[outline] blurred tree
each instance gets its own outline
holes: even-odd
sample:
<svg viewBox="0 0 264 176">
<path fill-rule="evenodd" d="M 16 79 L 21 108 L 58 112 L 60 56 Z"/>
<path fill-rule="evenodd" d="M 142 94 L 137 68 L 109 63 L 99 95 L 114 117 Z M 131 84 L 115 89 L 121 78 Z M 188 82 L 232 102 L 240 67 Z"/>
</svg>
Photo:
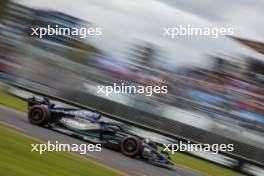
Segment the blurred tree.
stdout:
<svg viewBox="0 0 264 176">
<path fill-rule="evenodd" d="M 4 17 L 6 6 L 7 8 L 8 3 L 10 3 L 10 0 L 1 0 L 0 3 L 0 19 L 2 19 L 3 15 Z"/>
<path fill-rule="evenodd" d="M 1 23 L 3 18 L 5 14 L 7 5 L 12 1 L 9 0 L 1 0 L 0 3 L 0 23 Z"/>
</svg>

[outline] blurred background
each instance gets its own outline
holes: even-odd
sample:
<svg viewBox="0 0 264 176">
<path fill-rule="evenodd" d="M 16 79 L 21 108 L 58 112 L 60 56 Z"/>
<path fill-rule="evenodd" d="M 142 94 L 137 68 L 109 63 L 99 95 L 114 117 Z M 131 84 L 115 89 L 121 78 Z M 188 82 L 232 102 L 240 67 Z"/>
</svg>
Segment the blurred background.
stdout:
<svg viewBox="0 0 264 176">
<path fill-rule="evenodd" d="M 62 1 L 40 0 L 36 1 L 24 0 L 20 1 L 0 0 L 0 78 L 12 84 L 21 85 L 31 89 L 40 91 L 45 94 L 59 97 L 121 117 L 124 121 L 128 120 L 133 122 L 139 128 L 132 128 L 136 133 L 140 132 L 144 135 L 162 143 L 170 141 L 189 140 L 195 143 L 203 143 L 234 144 L 235 151 L 231 153 L 217 156 L 203 153 L 189 153 L 189 154 L 239 171 L 243 170 L 254 175 L 263 174 L 264 152 L 264 31 L 263 11 L 264 2 L 260 0 L 248 1 L 240 1 L 232 0 L 191 2 L 193 1 L 151 0 L 142 1 L 116 0 L 101 1 L 91 0 Z M 181 24 L 185 25 L 190 24 L 195 27 L 234 27 L 234 36 L 220 36 L 217 40 L 206 36 L 178 36 L 174 40 L 162 35 L 164 27 L 174 27 Z M 61 27 L 102 27 L 102 36 L 88 36 L 83 39 L 78 36 L 46 36 L 41 39 L 30 36 L 30 28 L 46 26 L 50 24 L 57 24 Z M 124 83 L 128 85 L 168 85 L 168 93 L 155 95 L 149 97 L 135 94 L 113 94 L 106 96 L 97 93 L 97 85 L 113 85 L 113 83 Z M 148 132 L 141 128 L 139 124 L 148 125 Z M 248 159 L 257 165 L 245 164 Z"/>
</svg>

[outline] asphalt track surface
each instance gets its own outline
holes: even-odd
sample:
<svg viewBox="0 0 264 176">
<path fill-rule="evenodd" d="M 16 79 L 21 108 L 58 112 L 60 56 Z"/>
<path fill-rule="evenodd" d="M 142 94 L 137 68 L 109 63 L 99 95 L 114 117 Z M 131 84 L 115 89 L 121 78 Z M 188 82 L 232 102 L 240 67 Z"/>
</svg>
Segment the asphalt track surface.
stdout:
<svg viewBox="0 0 264 176">
<path fill-rule="evenodd" d="M 181 166 L 176 166 L 176 170 L 171 170 L 163 168 L 158 167 L 145 162 L 139 159 L 131 158 L 125 156 L 117 151 L 113 151 L 102 147 L 102 151 L 98 152 L 89 152 L 83 156 L 95 161 L 103 164 L 125 173 L 130 176 L 202 176 L 203 174 Z M 26 113 L 14 110 L 0 105 L 0 122 L 7 125 L 12 127 L 25 134 L 44 141 L 49 141 L 53 142 L 58 141 L 64 144 L 77 144 L 88 143 L 78 139 L 44 128 L 32 125 L 27 121 L 27 117 Z"/>
</svg>

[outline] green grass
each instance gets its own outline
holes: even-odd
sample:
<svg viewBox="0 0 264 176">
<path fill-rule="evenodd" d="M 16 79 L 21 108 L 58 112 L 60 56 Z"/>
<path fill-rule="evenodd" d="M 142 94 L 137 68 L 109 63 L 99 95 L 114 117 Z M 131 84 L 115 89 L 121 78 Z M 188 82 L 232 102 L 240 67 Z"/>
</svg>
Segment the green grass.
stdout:
<svg viewBox="0 0 264 176">
<path fill-rule="evenodd" d="M 27 102 L 23 100 L 9 94 L 8 93 L 6 90 L 6 89 L 0 87 L 0 104 L 10 107 L 11 107 L 18 110 L 25 112 L 27 112 Z"/>
<path fill-rule="evenodd" d="M 238 176 L 243 175 L 238 173 L 230 170 L 216 165 L 202 160 L 197 158 L 186 155 L 182 153 L 176 153 L 171 155 L 172 160 L 177 164 L 185 166 L 201 172 L 212 176 Z M 3 90 L 1 91 L 0 92 L 0 104 L 6 105 L 25 112 L 27 111 L 27 103 L 24 101 L 13 96 Z"/>
<path fill-rule="evenodd" d="M 207 174 L 211 176 L 240 176 L 243 174 L 238 173 L 228 169 L 222 167 L 208 162 L 202 160 L 182 153 L 177 152 L 173 154 L 171 153 L 170 152 L 170 156 L 173 162 L 174 162 L 177 164 L 185 166 L 201 172 Z M 162 150 L 161 146 L 160 149 L 161 150 Z"/>
<path fill-rule="evenodd" d="M 31 144 L 41 143 L 31 138 L 25 136 L 20 133 L 7 128 L 0 125 L 0 175 L 3 176 L 121 176 L 122 174 L 110 168 L 102 166 L 102 165 L 81 157 L 76 154 L 73 154 L 65 152 L 46 152 L 41 155 L 37 152 L 31 152 Z"/>
</svg>

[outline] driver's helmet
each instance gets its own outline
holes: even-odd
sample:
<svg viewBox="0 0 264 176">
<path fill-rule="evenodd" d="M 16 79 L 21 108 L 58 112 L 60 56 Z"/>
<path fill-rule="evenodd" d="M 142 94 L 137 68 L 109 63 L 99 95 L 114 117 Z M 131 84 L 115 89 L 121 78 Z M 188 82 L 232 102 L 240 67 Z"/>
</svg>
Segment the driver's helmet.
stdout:
<svg viewBox="0 0 264 176">
<path fill-rule="evenodd" d="M 145 138 L 144 141 L 145 143 L 149 144 L 151 140 L 149 138 Z"/>
</svg>

